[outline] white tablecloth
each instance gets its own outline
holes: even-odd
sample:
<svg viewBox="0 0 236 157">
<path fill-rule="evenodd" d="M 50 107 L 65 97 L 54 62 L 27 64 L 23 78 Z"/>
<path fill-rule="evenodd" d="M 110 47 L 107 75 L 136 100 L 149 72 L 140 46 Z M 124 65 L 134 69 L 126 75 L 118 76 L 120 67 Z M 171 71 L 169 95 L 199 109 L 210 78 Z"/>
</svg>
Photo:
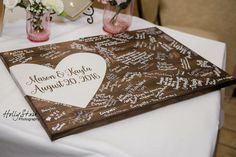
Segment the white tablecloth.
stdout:
<svg viewBox="0 0 236 157">
<path fill-rule="evenodd" d="M 0 62 L 0 74 L 1 78 L 0 85 L 0 156 L 3 157 L 97 157 L 195 157 L 209 157 L 213 155 L 219 126 L 221 99 L 220 91 L 213 92 L 208 94 L 162 108 L 137 116 L 78 134 L 73 135 L 51 142 L 46 133 L 38 121 L 28 121 L 16 120 L 15 122 L 11 116 L 7 118 L 3 115 L 7 111 L 13 111 L 20 112 L 25 109 L 32 112 L 29 106 L 20 92 L 14 83 L 2 62 Z M 25 21 L 24 12 L 19 9 L 12 13 L 6 13 L 4 31 L 0 39 L 0 51 L 10 50 L 65 41 L 93 35 L 105 34 L 102 29 L 102 13 L 99 9 L 95 11 L 94 24 L 90 25 L 86 23 L 86 17 L 82 17 L 78 20 L 74 22 L 59 19 L 52 24 L 52 33 L 49 41 L 42 43 L 32 43 L 26 39 L 25 30 Z M 215 64 L 220 67 L 224 66 L 225 47 L 224 43 L 209 40 L 186 34 L 165 28 L 158 27 Z M 156 26 L 134 16 L 130 30 Z"/>
</svg>

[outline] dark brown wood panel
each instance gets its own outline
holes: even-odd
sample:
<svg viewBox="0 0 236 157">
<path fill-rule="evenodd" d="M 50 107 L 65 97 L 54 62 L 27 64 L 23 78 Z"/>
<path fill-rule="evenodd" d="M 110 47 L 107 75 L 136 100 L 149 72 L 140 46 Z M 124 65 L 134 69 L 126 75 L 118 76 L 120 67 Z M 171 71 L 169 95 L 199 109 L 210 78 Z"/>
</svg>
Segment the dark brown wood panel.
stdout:
<svg viewBox="0 0 236 157">
<path fill-rule="evenodd" d="M 61 43 L 1 53 L 2 58 L 12 74 L 15 75 L 11 69 L 19 65 L 26 64 L 34 64 L 49 68 L 53 71 L 65 58 L 77 54 L 85 53 L 95 54 L 103 58 L 106 63 L 106 74 L 101 84 L 96 93 L 85 108 L 77 107 L 71 104 L 42 99 L 42 98 L 25 93 L 26 98 L 31 106 L 38 115 L 42 123 L 50 138 L 54 140 L 64 136 L 100 126 L 148 111 L 171 104 L 213 91 L 224 87 L 236 83 L 236 79 L 231 76 L 210 62 L 157 28 L 148 28 L 145 29 L 122 33 L 115 35 L 107 35 L 84 38 L 72 41 Z M 86 74 L 78 74 L 83 78 Z M 64 88 L 63 82 L 59 88 Z M 19 71 L 26 72 L 25 68 Z M 62 81 L 58 77 L 56 81 Z M 73 93 L 65 93 L 65 95 L 69 95 Z M 73 88 L 78 88 L 75 84 Z M 24 84 L 21 84 L 22 89 Z"/>
</svg>

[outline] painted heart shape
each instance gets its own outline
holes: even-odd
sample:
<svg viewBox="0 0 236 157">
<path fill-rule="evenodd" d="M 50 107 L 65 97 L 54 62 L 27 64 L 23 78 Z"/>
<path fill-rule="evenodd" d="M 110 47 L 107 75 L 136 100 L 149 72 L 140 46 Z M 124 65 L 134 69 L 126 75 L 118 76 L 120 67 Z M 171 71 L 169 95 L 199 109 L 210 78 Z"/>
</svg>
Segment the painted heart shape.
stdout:
<svg viewBox="0 0 236 157">
<path fill-rule="evenodd" d="M 55 69 L 41 65 L 33 64 L 21 64 L 10 67 L 10 70 L 15 79 L 15 81 L 19 84 L 25 95 L 27 95 L 51 101 L 56 102 L 67 104 L 79 107 L 84 108 L 86 107 L 96 93 L 100 86 L 104 78 L 106 71 L 106 63 L 104 59 L 100 56 L 96 54 L 90 53 L 77 53 L 66 57 L 57 65 Z"/>
</svg>

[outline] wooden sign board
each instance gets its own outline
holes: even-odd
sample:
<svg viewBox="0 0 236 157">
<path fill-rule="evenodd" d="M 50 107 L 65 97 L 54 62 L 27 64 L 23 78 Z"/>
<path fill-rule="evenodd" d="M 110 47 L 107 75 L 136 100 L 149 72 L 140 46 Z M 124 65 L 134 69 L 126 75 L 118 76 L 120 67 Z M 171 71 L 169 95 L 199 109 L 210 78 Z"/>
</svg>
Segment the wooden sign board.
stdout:
<svg viewBox="0 0 236 157">
<path fill-rule="evenodd" d="M 145 29 L 123 33 L 111 36 L 107 35 L 84 38 L 77 40 L 37 47 L 6 52 L 0 54 L 15 81 L 23 92 L 30 105 L 37 114 L 43 126 L 52 140 L 110 123 L 122 119 L 187 99 L 231 85 L 236 83 L 236 79 L 231 76 L 213 64 L 160 30 L 156 28 L 149 28 Z"/>
</svg>

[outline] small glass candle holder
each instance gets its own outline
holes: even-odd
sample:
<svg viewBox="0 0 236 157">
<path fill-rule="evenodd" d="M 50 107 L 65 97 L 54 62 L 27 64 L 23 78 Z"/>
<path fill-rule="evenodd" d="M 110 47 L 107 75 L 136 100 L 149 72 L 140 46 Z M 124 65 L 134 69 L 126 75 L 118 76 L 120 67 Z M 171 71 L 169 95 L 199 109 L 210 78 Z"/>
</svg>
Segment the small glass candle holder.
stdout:
<svg viewBox="0 0 236 157">
<path fill-rule="evenodd" d="M 41 16 L 37 16 L 28 11 L 27 10 L 26 21 L 26 27 L 27 37 L 30 41 L 35 42 L 43 42 L 49 40 L 50 34 L 50 12 L 48 12 L 44 14 Z"/>
</svg>

